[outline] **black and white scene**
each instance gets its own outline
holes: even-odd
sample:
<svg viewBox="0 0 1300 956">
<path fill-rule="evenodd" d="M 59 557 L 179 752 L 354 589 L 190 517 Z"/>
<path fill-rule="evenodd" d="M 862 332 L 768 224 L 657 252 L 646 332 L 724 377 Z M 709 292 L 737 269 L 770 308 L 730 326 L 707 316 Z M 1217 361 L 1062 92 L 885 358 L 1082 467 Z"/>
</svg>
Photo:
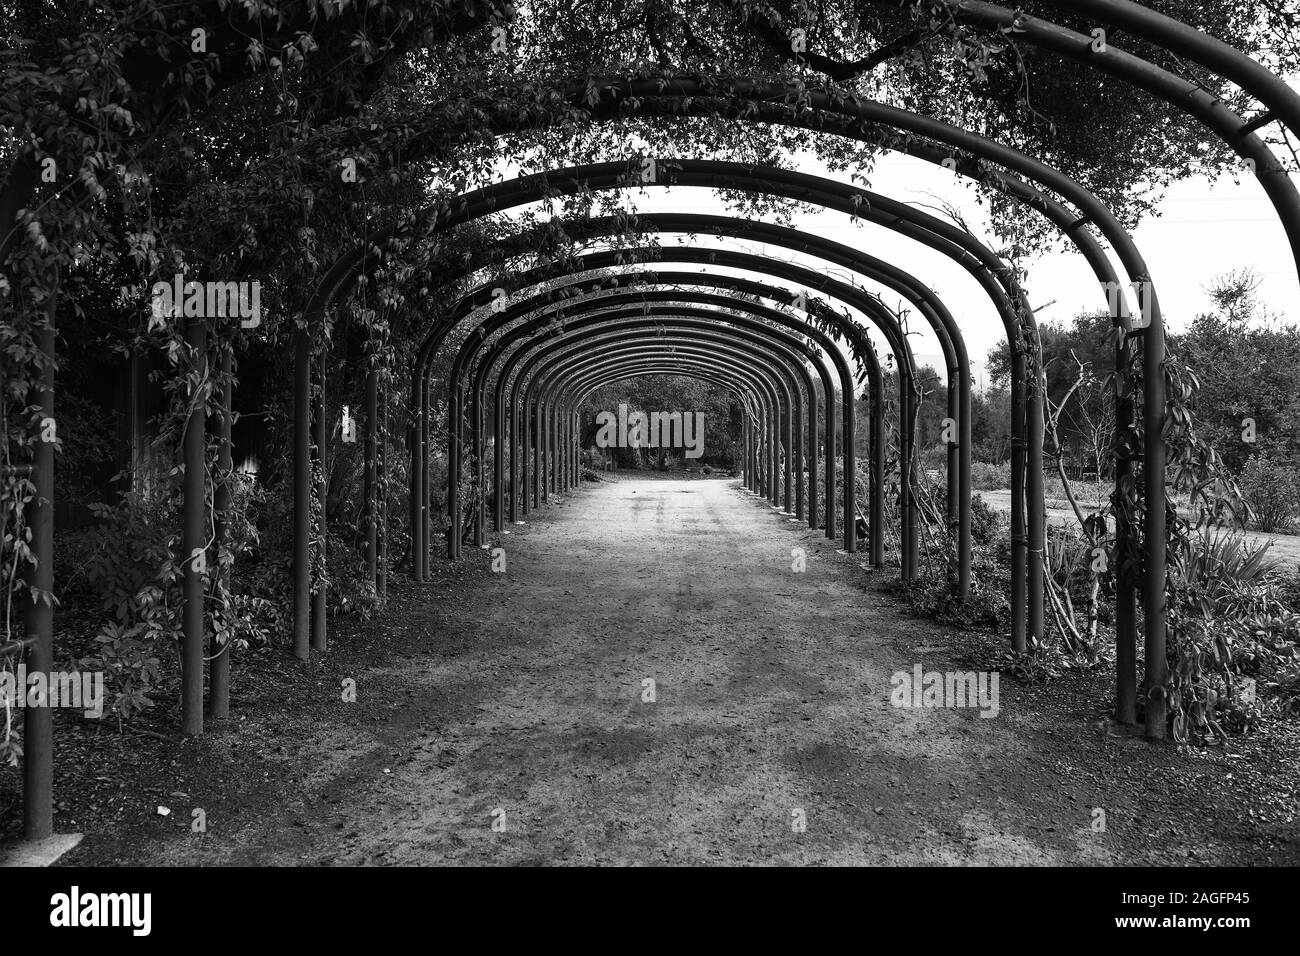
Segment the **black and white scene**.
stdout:
<svg viewBox="0 0 1300 956">
<path fill-rule="evenodd" d="M 5 924 L 93 940 L 167 938 L 178 883 L 217 896 L 231 871 L 257 900 L 421 892 L 412 868 L 853 868 L 879 909 L 927 884 L 996 907 L 1015 897 L 1062 933 L 1095 929 L 1107 938 L 1244 940 L 1283 913 L 1253 889 L 1300 854 L 1300 0 L 0 0 L 0 865 L 7 867 Z M 966 867 L 989 868 L 989 880 L 946 882 Z"/>
</svg>

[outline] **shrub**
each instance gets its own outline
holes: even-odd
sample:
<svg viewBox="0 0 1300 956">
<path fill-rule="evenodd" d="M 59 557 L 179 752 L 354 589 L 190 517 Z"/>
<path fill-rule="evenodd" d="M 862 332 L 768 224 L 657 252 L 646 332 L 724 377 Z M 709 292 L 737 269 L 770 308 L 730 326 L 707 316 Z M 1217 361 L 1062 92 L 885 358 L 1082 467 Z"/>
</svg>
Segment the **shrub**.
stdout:
<svg viewBox="0 0 1300 956">
<path fill-rule="evenodd" d="M 1246 464 L 1240 476 L 1240 487 L 1254 515 L 1255 528 L 1266 533 L 1284 532 L 1290 528 L 1300 511 L 1300 477 L 1296 477 L 1296 463 L 1279 461 L 1264 453 L 1252 457 Z"/>
<path fill-rule="evenodd" d="M 153 499 L 134 492 L 114 507 L 98 504 L 91 507 L 99 522 L 82 544 L 86 554 L 83 585 L 113 616 L 96 637 L 96 651 L 77 664 L 78 669 L 102 670 L 110 693 L 105 711 L 125 720 L 153 705 L 149 695 L 160 675 L 158 648 L 174 648 L 181 637 L 181 568 L 172 550 L 180 544 L 174 529 L 180 527 L 178 507 L 163 494 Z"/>
<path fill-rule="evenodd" d="M 1250 549 L 1240 532 L 1197 534 L 1184 540 L 1171 556 L 1170 645 L 1170 705 L 1174 736 L 1181 741 L 1226 736 L 1225 729 L 1240 730 L 1253 726 L 1262 711 L 1255 687 L 1266 685 L 1284 698 L 1293 693 L 1296 679 L 1296 644 L 1300 636 L 1300 616 L 1295 612 L 1287 584 L 1277 573 L 1277 564 L 1266 556 L 1267 546 Z"/>
<path fill-rule="evenodd" d="M 999 533 L 1003 525 L 1003 516 L 986 503 L 981 496 L 977 494 L 971 499 L 971 535 L 974 542 L 980 545 L 986 545 L 992 542 Z"/>
<path fill-rule="evenodd" d="M 960 602 L 954 592 L 954 570 L 945 547 L 924 549 L 920 569 L 912 582 L 895 581 L 890 587 L 899 591 L 914 613 L 965 629 L 1002 631 L 1008 624 L 1010 619 L 1010 573 L 1009 564 L 982 550 L 976 552 L 971 581 L 971 591 L 967 603 Z"/>
<path fill-rule="evenodd" d="M 971 465 L 971 475 L 972 487 L 977 490 L 997 490 L 1009 488 L 1011 481 L 1009 464 L 997 465 L 985 462 L 973 461 Z"/>
</svg>

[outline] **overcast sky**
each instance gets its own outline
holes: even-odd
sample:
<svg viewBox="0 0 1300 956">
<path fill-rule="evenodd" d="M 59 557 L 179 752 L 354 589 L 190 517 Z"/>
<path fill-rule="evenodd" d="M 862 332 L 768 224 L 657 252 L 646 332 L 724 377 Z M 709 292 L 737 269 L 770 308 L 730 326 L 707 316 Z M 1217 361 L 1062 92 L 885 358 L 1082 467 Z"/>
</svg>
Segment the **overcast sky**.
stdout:
<svg viewBox="0 0 1300 956">
<path fill-rule="evenodd" d="M 1249 266 L 1261 279 L 1259 295 L 1266 308 L 1290 321 L 1300 320 L 1300 283 L 1284 232 L 1263 191 L 1251 176 L 1241 182 L 1190 180 L 1173 186 L 1158 207 L 1159 216 L 1146 218 L 1133 235 L 1151 270 L 1169 328 L 1177 331 L 1210 306 L 1206 288 L 1215 277 Z M 975 280 L 944 256 L 916 242 L 837 212 L 796 214 L 791 225 L 884 258 L 922 279 L 944 300 L 962 328 L 978 384 L 983 385 L 983 357 L 1004 335 L 1000 320 Z M 939 167 L 895 152 L 880 156 L 870 176 L 869 188 L 892 198 L 924 207 L 932 214 L 945 203 L 959 208 L 975 234 L 996 250 L 986 216 L 967 180 Z M 1027 290 L 1040 322 L 1067 320 L 1080 312 L 1105 309 L 1105 297 L 1081 254 L 1062 250 L 1027 260 Z M 641 211 L 727 212 L 711 190 L 681 187 L 673 189 L 653 188 L 627 193 L 625 202 Z M 909 327 L 918 334 L 911 340 L 920 363 L 943 367 L 938 346 L 918 315 Z M 699 239 L 696 244 L 721 244 L 765 253 L 822 269 L 826 264 L 779 249 L 725 240 Z M 798 169 L 847 182 L 849 174 L 831 174 L 812 157 L 799 157 Z M 898 296 L 885 294 L 886 303 L 898 305 Z M 867 280 L 858 284 L 884 292 Z M 882 356 L 889 350 L 875 337 Z"/>
</svg>

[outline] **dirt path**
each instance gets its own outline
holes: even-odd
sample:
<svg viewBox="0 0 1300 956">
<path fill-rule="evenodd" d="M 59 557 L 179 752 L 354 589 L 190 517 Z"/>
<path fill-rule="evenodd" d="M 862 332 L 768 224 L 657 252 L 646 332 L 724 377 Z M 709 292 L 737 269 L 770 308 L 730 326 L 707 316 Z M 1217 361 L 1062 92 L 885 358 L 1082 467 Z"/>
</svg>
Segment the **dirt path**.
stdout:
<svg viewBox="0 0 1300 956">
<path fill-rule="evenodd" d="M 1045 711 L 1007 678 L 1000 683 L 999 715 L 987 720 L 975 709 L 907 709 L 890 706 L 891 673 L 955 669 L 951 636 L 938 626 L 906 618 L 888 595 L 868 586 L 860 560 L 739 489 L 735 481 L 626 479 L 581 490 L 498 539 L 508 560 L 505 574 L 478 569 L 459 579 L 404 590 L 366 648 L 335 647 L 330 659 L 372 660 L 356 672 L 358 703 L 339 701 L 339 671 L 318 676 L 313 714 L 294 703 L 243 702 L 247 722 L 205 739 L 176 763 L 171 817 L 92 837 L 68 861 L 193 864 L 664 863 L 1043 863 L 1186 862 L 1190 854 L 1212 859 L 1296 859 L 1296 826 L 1223 818 L 1234 769 L 1226 760 L 1183 755 L 1108 733 L 1090 713 Z M 206 811 L 207 833 L 190 833 L 191 807 Z M 792 572 L 791 548 L 807 549 L 807 571 Z M 1107 811 L 1106 832 L 1093 832 L 1096 806 Z M 655 701 L 644 701 L 647 680 L 654 680 Z"/>
</svg>

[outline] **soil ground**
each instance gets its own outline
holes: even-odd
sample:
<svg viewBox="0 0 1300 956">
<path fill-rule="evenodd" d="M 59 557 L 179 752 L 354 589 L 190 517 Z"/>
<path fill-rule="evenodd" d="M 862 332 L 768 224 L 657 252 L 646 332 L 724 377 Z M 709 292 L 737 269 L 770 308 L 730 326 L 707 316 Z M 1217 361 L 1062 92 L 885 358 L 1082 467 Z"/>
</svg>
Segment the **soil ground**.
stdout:
<svg viewBox="0 0 1300 956">
<path fill-rule="evenodd" d="M 1146 743 L 1106 722 L 1106 677 L 1082 673 L 1043 685 L 1021 685 L 1002 674 L 996 718 L 975 709 L 895 708 L 889 698 L 894 672 L 966 670 L 999 639 L 909 618 L 886 587 L 891 573 L 867 571 L 862 559 L 742 490 L 736 481 L 624 475 L 555 500 L 492 541 L 505 552 L 506 571 L 494 574 L 486 550 L 455 566 L 439 560 L 435 581 L 419 586 L 395 578 L 390 606 L 371 622 L 336 625 L 331 650 L 305 666 L 271 648 L 236 661 L 233 716 L 199 739 L 179 740 L 162 701 L 155 733 L 95 734 L 59 714 L 58 830 L 88 834 L 68 864 L 1123 864 L 1300 863 L 1296 734 L 1286 726 L 1218 748 L 1192 749 Z M 0 809 L 13 808 L 14 775 L 0 776 Z M 806 571 L 792 571 L 794 548 L 806 550 Z M 356 681 L 356 703 L 341 699 L 348 679 Z M 203 810 L 207 832 L 194 833 L 195 810 Z"/>
</svg>

